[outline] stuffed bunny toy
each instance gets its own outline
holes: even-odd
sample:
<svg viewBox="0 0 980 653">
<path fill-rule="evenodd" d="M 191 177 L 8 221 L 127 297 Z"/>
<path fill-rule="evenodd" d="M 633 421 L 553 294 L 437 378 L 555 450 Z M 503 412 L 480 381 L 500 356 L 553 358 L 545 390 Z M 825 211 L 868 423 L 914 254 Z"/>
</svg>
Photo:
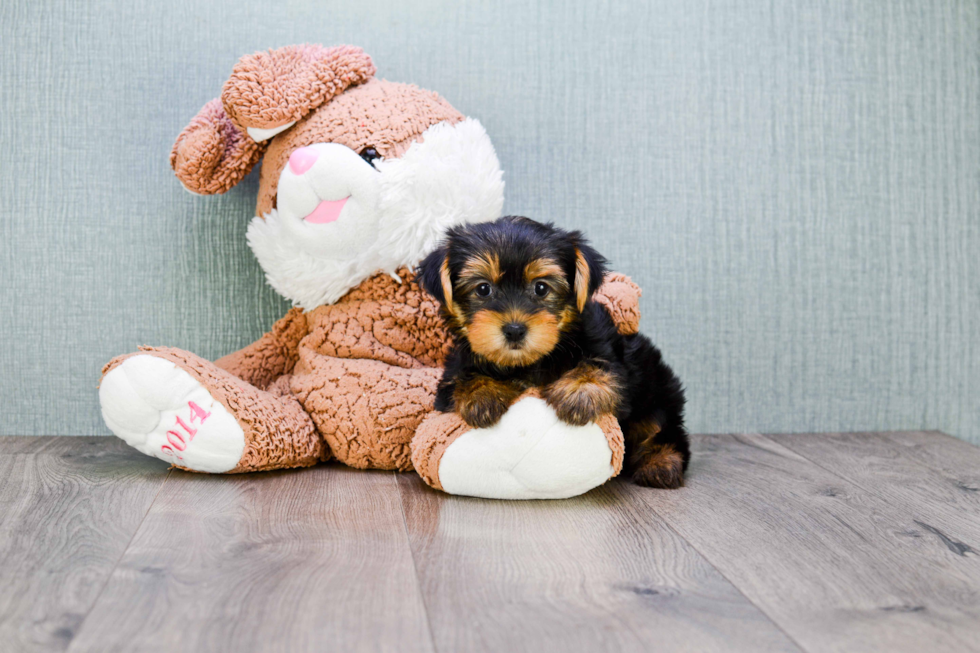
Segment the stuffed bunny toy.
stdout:
<svg viewBox="0 0 980 653">
<path fill-rule="evenodd" d="M 465 117 L 435 93 L 414 86 L 377 79 L 371 59 L 359 47 L 299 45 L 242 57 L 224 86 L 220 98 L 207 103 L 177 138 L 169 161 L 186 189 L 204 195 L 228 192 L 262 159 L 256 212 L 246 236 L 271 286 L 295 306 L 259 340 L 213 363 L 180 348 L 150 347 L 114 359 L 104 367 L 98 395 L 108 429 L 138 450 L 186 470 L 207 473 L 236 473 L 310 466 L 331 459 L 359 468 L 417 471 L 429 486 L 454 494 L 513 499 L 570 497 L 587 491 L 620 472 L 624 439 L 612 415 L 581 427 L 561 423 L 547 404 L 532 392 L 516 401 L 496 426 L 472 429 L 456 415 L 433 412 L 433 399 L 450 342 L 435 301 L 421 291 L 412 268 L 436 247 L 447 227 L 498 218 L 503 204 L 502 173 L 491 141 L 478 121 Z M 597 294 L 624 333 L 638 330 L 638 288 L 623 275 L 610 275 Z"/>
</svg>

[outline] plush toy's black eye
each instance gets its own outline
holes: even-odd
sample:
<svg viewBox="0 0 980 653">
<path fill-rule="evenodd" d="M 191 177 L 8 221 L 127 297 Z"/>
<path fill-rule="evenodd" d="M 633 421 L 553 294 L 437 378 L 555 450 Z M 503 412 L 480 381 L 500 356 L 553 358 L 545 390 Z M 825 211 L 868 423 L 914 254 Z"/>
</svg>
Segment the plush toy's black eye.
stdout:
<svg viewBox="0 0 980 653">
<path fill-rule="evenodd" d="M 359 154 L 365 161 L 373 166 L 373 161 L 381 157 L 375 148 L 370 146 L 363 149 Z"/>
<path fill-rule="evenodd" d="M 545 297 L 550 290 L 549 286 L 545 283 L 541 281 L 537 281 L 534 286 L 534 292 L 537 297 Z"/>
<path fill-rule="evenodd" d="M 491 295 L 492 291 L 492 286 L 488 283 L 480 283 L 476 288 L 476 292 L 478 296 L 483 297 L 487 297 Z"/>
</svg>

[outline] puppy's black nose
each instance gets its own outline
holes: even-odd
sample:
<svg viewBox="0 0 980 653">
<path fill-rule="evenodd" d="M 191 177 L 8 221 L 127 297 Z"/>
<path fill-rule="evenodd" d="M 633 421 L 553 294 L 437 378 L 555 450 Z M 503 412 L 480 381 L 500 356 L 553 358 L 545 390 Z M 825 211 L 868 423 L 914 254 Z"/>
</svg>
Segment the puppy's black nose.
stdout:
<svg viewBox="0 0 980 653">
<path fill-rule="evenodd" d="M 508 342 L 515 343 L 520 342 L 525 336 L 528 330 L 526 325 L 519 323 L 513 322 L 506 325 L 501 329 Z"/>
</svg>

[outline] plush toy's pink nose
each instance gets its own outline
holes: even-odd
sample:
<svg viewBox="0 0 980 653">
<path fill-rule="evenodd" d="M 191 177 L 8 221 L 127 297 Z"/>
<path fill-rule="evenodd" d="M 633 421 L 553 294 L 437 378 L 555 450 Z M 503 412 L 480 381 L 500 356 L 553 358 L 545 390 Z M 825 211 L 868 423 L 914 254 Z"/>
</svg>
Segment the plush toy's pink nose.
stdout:
<svg viewBox="0 0 980 653">
<path fill-rule="evenodd" d="M 293 174 L 300 175 L 310 169 L 319 157 L 316 151 L 309 147 L 306 147 L 295 150 L 289 157 L 289 166 Z"/>
</svg>

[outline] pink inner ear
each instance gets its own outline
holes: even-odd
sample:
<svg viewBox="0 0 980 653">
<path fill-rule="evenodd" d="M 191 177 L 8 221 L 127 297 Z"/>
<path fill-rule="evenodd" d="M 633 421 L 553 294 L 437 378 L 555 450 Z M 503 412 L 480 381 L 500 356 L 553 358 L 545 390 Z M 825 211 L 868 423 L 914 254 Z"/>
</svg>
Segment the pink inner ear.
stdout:
<svg viewBox="0 0 980 653">
<path fill-rule="evenodd" d="M 318 154 L 311 148 L 305 147 L 296 150 L 289 156 L 289 165 L 290 169 L 294 174 L 299 175 L 303 174 L 312 167 L 318 158 Z"/>
</svg>

